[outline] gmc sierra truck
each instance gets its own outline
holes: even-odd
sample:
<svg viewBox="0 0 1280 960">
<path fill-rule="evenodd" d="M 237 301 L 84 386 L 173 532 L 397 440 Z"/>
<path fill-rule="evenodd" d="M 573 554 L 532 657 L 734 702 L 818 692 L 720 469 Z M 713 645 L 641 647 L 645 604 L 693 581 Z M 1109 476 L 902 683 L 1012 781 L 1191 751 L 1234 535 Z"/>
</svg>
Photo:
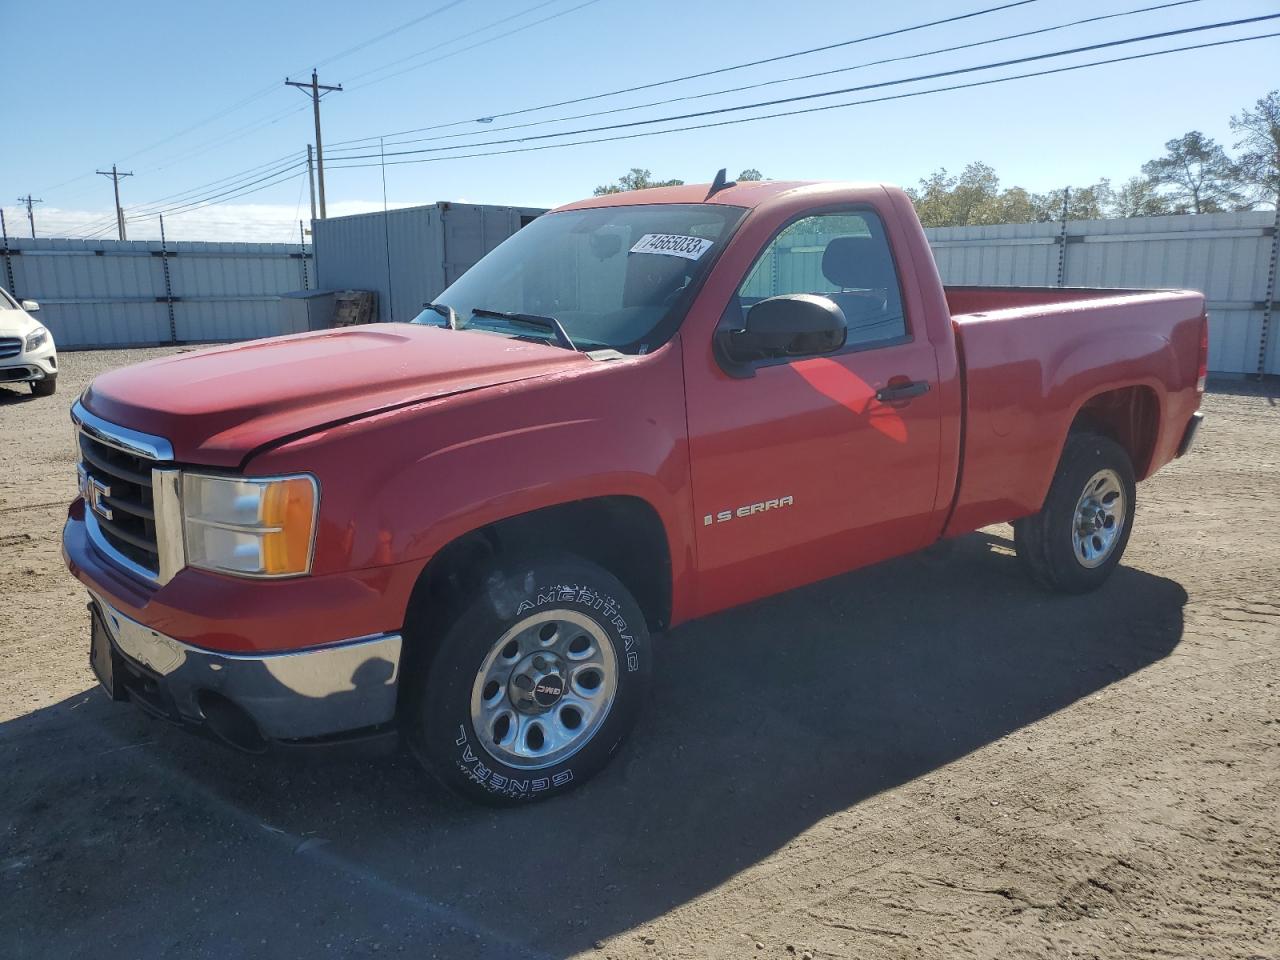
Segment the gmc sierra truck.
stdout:
<svg viewBox="0 0 1280 960">
<path fill-rule="evenodd" d="M 63 532 L 65 562 L 90 593 L 90 662 L 109 695 L 247 750 L 400 736 L 444 783 L 473 798 L 506 804 L 547 797 L 579 785 L 604 767 L 634 723 L 651 675 L 651 636 L 692 619 L 893 557 L 996 522 L 1013 521 L 1017 554 L 1034 580 L 1048 589 L 1080 593 L 1100 586 L 1120 561 L 1135 520 L 1135 484 L 1186 451 L 1199 424 L 1208 345 L 1203 295 L 1189 291 L 944 287 L 908 196 L 884 184 L 725 182 L 653 189 L 577 201 L 540 217 L 487 255 L 409 323 L 380 324 L 255 341 L 160 359 L 99 376 L 73 406 L 81 483 Z"/>
</svg>

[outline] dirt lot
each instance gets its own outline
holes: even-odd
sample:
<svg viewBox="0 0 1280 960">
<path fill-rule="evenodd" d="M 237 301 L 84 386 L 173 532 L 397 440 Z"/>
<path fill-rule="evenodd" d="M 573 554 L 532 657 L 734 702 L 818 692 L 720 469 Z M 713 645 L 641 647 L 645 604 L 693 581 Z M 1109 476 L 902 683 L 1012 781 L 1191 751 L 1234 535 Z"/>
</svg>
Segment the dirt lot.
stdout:
<svg viewBox="0 0 1280 960">
<path fill-rule="evenodd" d="M 601 779 L 562 801 L 501 814 L 451 801 L 403 759 L 324 761 L 243 758 L 108 703 L 89 679 L 84 594 L 61 567 L 57 535 L 73 486 L 67 406 L 94 374 L 158 351 L 68 354 L 55 399 L 0 389 L 0 955 L 17 958 L 331 956 L 715 958 L 1064 957 L 1280 957 L 1280 408 L 1276 396 L 1240 386 L 1210 395 L 1199 449 L 1139 489 L 1139 518 L 1124 566 L 1101 593 L 1081 598 L 1048 597 L 1023 580 L 1003 527 L 678 630 L 661 641 L 654 697 L 637 736 Z"/>
</svg>

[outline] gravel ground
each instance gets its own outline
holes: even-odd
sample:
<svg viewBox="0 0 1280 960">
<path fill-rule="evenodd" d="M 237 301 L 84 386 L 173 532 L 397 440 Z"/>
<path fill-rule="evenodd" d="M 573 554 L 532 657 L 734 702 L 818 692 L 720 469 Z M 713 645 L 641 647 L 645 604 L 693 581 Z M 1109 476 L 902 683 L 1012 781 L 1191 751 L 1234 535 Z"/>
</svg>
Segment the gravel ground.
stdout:
<svg viewBox="0 0 1280 960">
<path fill-rule="evenodd" d="M 108 703 L 90 682 L 84 593 L 64 570 L 57 551 L 61 520 L 74 488 L 67 406 L 94 374 L 162 351 L 65 354 L 60 394 L 48 400 L 0 387 L 0 956 L 20 958 L 333 956 L 711 958 L 1069 957 L 1255 958 L 1280 956 L 1280 547 L 1280 392 L 1228 385 L 1206 398 L 1208 420 L 1194 454 L 1140 487 L 1138 521 L 1124 566 L 1099 594 L 1076 598 L 1046 596 L 1024 581 L 1004 526 L 679 629 L 661 641 L 653 700 L 631 745 L 594 784 L 554 803 L 503 813 L 469 807 L 445 797 L 406 760 L 244 758 Z"/>
</svg>

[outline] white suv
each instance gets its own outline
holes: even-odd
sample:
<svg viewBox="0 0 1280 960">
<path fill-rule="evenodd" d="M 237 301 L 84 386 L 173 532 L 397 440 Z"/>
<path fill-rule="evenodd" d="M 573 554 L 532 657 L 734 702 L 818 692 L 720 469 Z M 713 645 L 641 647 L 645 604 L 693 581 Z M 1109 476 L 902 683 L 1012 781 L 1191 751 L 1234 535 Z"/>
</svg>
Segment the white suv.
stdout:
<svg viewBox="0 0 1280 960">
<path fill-rule="evenodd" d="M 0 384 L 28 382 L 33 394 L 46 397 L 56 392 L 57 362 L 55 343 L 50 331 L 30 315 L 40 309 L 37 302 L 30 300 L 17 301 L 4 289 L 0 287 Z"/>
</svg>

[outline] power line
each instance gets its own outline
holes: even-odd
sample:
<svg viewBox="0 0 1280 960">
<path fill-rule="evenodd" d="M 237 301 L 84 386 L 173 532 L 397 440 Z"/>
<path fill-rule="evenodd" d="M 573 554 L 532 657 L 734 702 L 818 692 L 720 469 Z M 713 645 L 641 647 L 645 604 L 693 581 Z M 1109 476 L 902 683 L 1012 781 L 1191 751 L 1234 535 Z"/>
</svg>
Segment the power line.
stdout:
<svg viewBox="0 0 1280 960">
<path fill-rule="evenodd" d="M 951 71 L 947 71 L 879 84 L 852 87 L 799 97 L 788 98 L 724 108 L 717 110 L 686 114 L 631 123 L 569 131 L 535 137 L 516 138 L 456 145 L 435 150 L 405 151 L 390 156 L 403 156 L 420 153 L 439 152 L 439 150 L 460 150 L 476 147 L 494 146 L 509 143 L 523 143 L 528 140 L 557 138 L 577 135 L 583 133 L 597 132 L 657 123 L 663 123 L 717 114 L 727 112 L 779 105 L 818 97 L 838 95 L 838 94 L 928 79 L 936 79 L 941 77 L 983 69 L 990 69 L 1052 57 L 1098 49 L 1125 43 L 1130 43 L 1160 38 L 1195 31 L 1271 19 L 1270 15 L 1190 28 L 1184 30 L 1170 31 L 1105 43 L 1079 47 L 1069 50 L 1029 57 L 1003 61 L 997 63 Z M 834 104 L 802 110 L 789 111 L 755 117 L 751 117 L 709 124 L 701 124 L 665 130 L 660 130 L 615 137 L 600 138 L 569 143 L 560 143 L 519 149 L 494 151 L 485 153 L 446 156 L 413 160 L 388 161 L 394 163 L 431 162 L 435 160 L 460 159 L 468 157 L 490 156 L 578 145 L 584 143 L 594 143 L 654 135 L 715 127 L 805 113 L 848 106 L 892 100 L 938 92 L 990 84 L 1045 75 L 1087 67 L 1138 59 L 1153 56 L 1217 46 L 1276 36 L 1276 34 L 1267 34 L 1255 37 L 1248 37 L 1214 43 L 1201 44 L 1127 57 L 1118 58 L 1053 70 L 1043 71 L 984 81 L 968 84 L 962 84 L 925 91 L 919 91 L 909 94 L 878 98 L 871 100 L 858 101 L 842 104 Z M 259 178 L 246 181 L 246 177 L 250 172 L 271 166 L 276 162 L 272 161 L 238 174 L 230 175 L 205 186 L 210 186 L 229 181 L 236 181 L 221 191 L 210 195 L 188 199 L 164 211 L 166 213 L 184 213 L 206 206 L 229 202 L 235 198 L 264 190 L 281 183 L 284 183 L 302 174 L 292 172 L 293 168 L 300 164 L 286 165 L 272 171 Z M 1181 0 L 1180 3 L 1163 4 L 1141 10 L 1109 15 L 1104 17 L 1092 18 L 1082 22 L 1090 22 L 1096 19 L 1107 19 L 1153 9 L 1159 9 L 1169 6 L 1177 6 L 1183 3 L 1197 2 L 1197 0 Z M 340 163 L 342 164 L 330 164 L 335 168 L 355 168 L 371 166 L 376 164 Z M 173 196 L 189 198 L 196 193 L 202 188 L 193 188 Z M 1060 26 L 1027 32 L 1032 33 L 1046 32 L 1055 29 L 1062 29 Z M 892 60 L 911 59 L 928 54 L 917 54 Z M 964 45 L 960 48 L 994 42 L 995 40 Z M 783 81 L 779 80 L 753 85 L 749 87 L 762 86 Z M 133 214 L 127 219 L 136 220 L 145 214 Z M 596 99 L 606 95 L 597 95 L 581 100 Z M 356 160 L 362 157 L 357 156 L 342 159 L 347 160 Z M 677 100 L 698 98 L 695 95 L 687 98 L 676 98 Z M 528 111 L 513 111 L 505 115 Z M 734 68 L 722 68 L 719 72 Z M 1034 0 L 1023 0 L 1023 2 L 1034 2 Z M 841 72 L 840 69 L 827 72 Z M 1021 4 L 1011 4 L 1008 6 L 1017 6 Z M 964 16 L 972 16 L 977 14 L 967 14 Z M 841 68 L 846 70 L 855 68 Z M 703 94 L 709 96 L 715 94 Z M 772 60 L 779 58 L 768 58 Z"/>
<path fill-rule="evenodd" d="M 144 174 L 162 170 L 186 158 L 207 152 L 209 148 L 222 145 L 243 138 L 259 128 L 273 124 L 283 118 L 302 111 L 306 107 L 299 105 L 257 120 L 211 139 L 198 144 L 191 150 L 174 155 L 158 164 L 141 169 L 138 174 Z M 69 198 L 83 195 L 84 191 L 70 193 Z"/>
<path fill-rule="evenodd" d="M 199 143 L 189 150 L 172 156 L 146 169 L 142 172 L 154 172 L 166 169 L 178 162 L 187 158 L 207 153 L 210 148 L 221 146 L 242 139 L 257 130 L 274 124 L 286 118 L 302 112 L 307 108 L 303 105 L 296 105 L 259 118 L 251 122 Z"/>
<path fill-rule="evenodd" d="M 216 193 L 202 196 L 167 207 L 137 207 L 124 219 L 135 222 L 147 219 L 158 214 L 178 215 L 220 202 L 225 202 L 284 183 L 301 174 L 306 161 L 296 160 L 295 162 L 247 182 L 242 182 Z M 90 221 L 82 227 L 72 228 L 70 232 L 87 228 L 90 236 L 110 226 L 110 224 L 94 227 L 94 221 Z"/>
<path fill-rule="evenodd" d="M 258 186 L 246 189 L 219 199 L 212 199 L 180 209 L 154 212 L 128 217 L 130 221 L 137 222 L 148 220 L 158 216 L 165 216 L 173 218 L 212 206 L 217 206 L 245 196 L 251 195 L 273 187 L 283 185 L 295 178 L 299 178 L 304 174 L 301 171 L 275 179 Z"/>
<path fill-rule="evenodd" d="M 270 88 L 264 88 L 226 108 L 207 117 L 187 127 L 137 150 L 121 159 L 131 159 L 181 137 L 263 98 L 276 90 L 273 84 Z"/>
<path fill-rule="evenodd" d="M 299 156 L 297 151 L 292 151 L 287 154 L 246 169 L 194 187 L 148 201 L 144 204 L 136 205 L 134 209 L 154 207 L 173 201 L 180 201 L 211 188 L 223 188 L 234 185 L 233 181 L 247 179 L 269 168 L 277 167 L 288 162 L 296 162 Z"/>
<path fill-rule="evenodd" d="M 236 189 L 229 189 L 207 196 L 195 196 L 203 187 L 197 187 L 150 202 L 144 209 L 136 212 L 139 216 L 143 213 L 153 213 L 160 204 L 170 199 L 181 199 L 182 203 L 168 208 L 170 211 L 195 208 L 210 201 L 225 197 L 229 199 L 241 195 L 241 189 L 255 186 L 267 178 L 261 178 L 254 180 L 247 180 L 247 175 L 257 170 L 272 165 L 268 163 L 246 171 L 244 175 L 232 175 L 210 183 L 205 186 L 211 186 L 228 181 L 235 181 L 227 185 Z M 436 48 L 476 34 L 527 15 L 548 6 L 557 0 L 544 0 L 544 1 L 517 13 L 500 19 L 470 32 L 439 44 L 404 59 L 416 59 Z M 980 11 L 976 11 L 925 24 L 915 25 L 886 32 L 874 36 L 887 36 L 922 28 L 922 27 L 961 20 L 980 15 L 984 13 L 1025 5 L 1037 0 L 1018 0 L 1018 2 L 1010 3 Z M 504 37 L 547 21 L 571 13 L 588 5 L 598 0 L 588 0 L 588 2 L 558 12 L 550 16 L 521 26 L 497 36 L 487 38 L 481 42 L 462 49 L 454 51 L 446 56 L 451 56 L 465 52 L 478 46 L 498 40 Z M 274 115 L 261 121 L 249 125 L 245 130 L 251 130 L 265 123 L 275 122 L 282 115 Z M 869 38 L 857 38 L 853 40 L 830 45 L 818 49 L 827 49 L 863 41 Z M 800 52 L 768 58 L 760 62 L 772 62 L 778 59 L 786 59 L 800 55 Z M 362 77 L 383 70 L 388 66 L 394 66 L 394 64 L 384 65 L 374 70 L 357 76 Z M 278 173 L 283 174 L 289 172 L 289 167 L 285 166 L 279 170 L 274 170 L 267 176 L 273 176 Z M 444 8 L 439 8 L 429 14 L 401 26 L 407 26 L 436 13 Z M 358 45 L 328 59 L 332 60 L 355 50 L 362 45 Z M 390 34 L 383 34 L 364 42 L 364 47 Z M 707 72 L 715 74 L 739 67 L 730 67 Z M 596 99 L 603 95 L 596 95 L 588 99 Z M 390 79 L 389 75 L 379 79 Z M 285 114 L 297 111 L 289 110 Z M 232 134 L 238 133 L 238 129 Z M 267 186 L 273 185 L 267 182 Z M 524 111 L 512 111 L 516 112 L 526 112 Z"/>
<path fill-rule="evenodd" d="M 167 213 L 192 204 L 200 204 L 212 197 L 228 196 L 244 188 L 249 187 L 281 174 L 287 173 L 305 164 L 305 160 L 295 151 L 272 160 L 199 186 L 134 206 L 128 220 L 142 219 L 162 211 Z M 204 192 L 211 188 L 217 188 L 212 194 Z M 90 221 L 84 226 L 91 226 L 97 221 Z"/>
<path fill-rule="evenodd" d="M 911 25 L 829 44 L 686 75 L 571 99 L 487 115 L 481 118 L 455 121 L 338 142 L 333 145 L 374 141 L 381 136 L 390 137 L 451 127 L 476 122 L 489 122 L 496 119 L 602 99 L 686 81 L 693 80 L 809 55 L 961 21 L 1034 3 L 1040 0 L 1015 0 L 1003 4 L 936 20 Z"/>
<path fill-rule="evenodd" d="M 125 219 L 130 220 L 142 219 L 159 214 L 176 215 L 188 210 L 205 206 L 212 202 L 226 201 L 248 193 L 253 193 L 266 188 L 258 186 L 263 184 L 267 186 L 288 182 L 305 171 L 305 161 L 298 161 L 288 166 L 274 171 L 260 178 L 245 182 L 216 193 L 195 197 L 167 207 L 154 206 L 146 209 L 136 209 Z"/>
<path fill-rule="evenodd" d="M 83 239 L 96 239 L 103 238 L 113 224 L 109 224 L 105 227 L 100 227 L 84 234 Z"/>
<path fill-rule="evenodd" d="M 1124 45 L 1280 18 L 1279 13 L 1195 26 L 1075 47 L 1063 50 L 913 76 L 905 78 L 706 110 L 559 132 L 477 142 L 466 144 L 391 152 L 386 156 L 404 156 L 550 139 L 692 119 L 751 109 L 764 108 L 886 87 L 1017 65 Z M 368 159 L 379 154 L 363 154 L 348 159 Z"/>
<path fill-rule="evenodd" d="M 1165 3 L 1071 21 L 1055 25 L 922 52 L 877 60 L 821 71 L 644 103 L 487 129 L 483 132 L 488 134 L 633 111 L 746 91 L 775 85 L 854 71 L 877 66 L 923 58 L 1043 34 L 1092 23 L 1203 2 L 1205 0 L 1175 0 Z M 475 136 L 475 130 L 389 142 L 391 146 Z M 349 152 L 365 148 L 359 146 L 336 148 L 340 152 Z"/>
<path fill-rule="evenodd" d="M 481 27 L 443 41 L 404 57 L 384 63 L 370 70 L 354 75 L 352 82 L 412 60 L 416 60 L 435 50 L 486 31 L 561 1 L 559 0 L 543 0 L 533 6 L 491 22 Z"/>
<path fill-rule="evenodd" d="M 149 170 L 158 170 L 190 156 L 204 152 L 209 147 L 223 144 L 239 139 L 260 128 L 274 123 L 303 109 L 299 107 L 274 113 L 200 144 L 191 150 L 174 156 Z M 555 0 L 544 1 L 414 54 L 407 58 L 380 66 L 356 77 L 361 78 L 411 59 L 416 59 L 435 49 L 475 35 L 528 15 L 559 1 Z M 462 3 L 466 0 L 456 0 L 405 22 L 394 28 L 319 61 L 317 65 L 329 63 L 376 43 Z M 273 87 L 251 95 L 228 108 L 167 138 L 129 155 L 134 156 L 184 135 L 263 97 Z M 468 51 L 573 12 L 599 0 L 587 0 L 587 2 L 452 52 L 436 60 Z M 84 174 L 59 183 L 58 187 L 84 179 L 91 174 Z M 197 187 L 172 196 L 184 196 L 194 193 L 201 188 Z M 409 70 L 371 80 L 376 83 Z M 234 179 L 236 175 L 230 175 L 223 180 Z"/>
<path fill-rule="evenodd" d="M 598 2 L 600 0 L 586 0 L 576 6 L 555 13 L 470 45 L 439 56 L 426 63 L 419 63 L 369 81 L 351 88 L 359 89 L 397 77 L 425 66 L 430 66 L 444 59 L 450 58 L 572 13 Z M 434 45 L 409 56 L 358 75 L 355 79 L 376 73 L 400 63 L 421 58 L 430 52 L 505 22 L 512 20 L 548 5 L 553 0 L 548 0 L 522 12 L 502 19 L 483 28 L 479 28 L 461 36 Z"/>
<path fill-rule="evenodd" d="M 459 35 L 435 44 L 404 57 L 384 63 L 370 70 L 354 75 L 352 82 L 412 60 L 416 60 L 437 49 L 471 37 L 529 14 L 558 2 L 561 0 L 544 0 L 534 5 Z"/>
<path fill-rule="evenodd" d="M 230 107 L 172 135 L 129 154 L 124 159 L 133 158 L 187 134 L 262 98 L 268 91 L 259 91 Z M 225 141 L 227 134 L 221 135 L 198 145 L 194 150 L 178 154 L 163 161 L 155 166 L 147 168 L 142 172 L 147 172 L 162 169 L 166 166 L 196 153 L 202 152 L 205 148 Z M 283 113 L 261 118 L 229 132 L 234 134 L 242 130 L 255 129 L 285 115 L 296 112 L 298 108 L 291 108 Z M 87 173 L 69 179 L 49 188 L 45 192 L 53 192 L 62 187 L 86 178 L 94 174 Z M 278 89 L 274 84 L 269 91 Z"/>
<path fill-rule="evenodd" d="M 1098 66 L 1141 60 L 1176 53 L 1220 47 L 1256 40 L 1280 37 L 1280 31 L 1265 34 L 1214 41 L 1037 71 L 885 96 L 778 112 L 756 116 L 649 131 L 537 146 L 511 148 L 506 150 L 395 161 L 389 161 L 386 165 L 439 162 L 463 159 L 473 159 L 627 140 L 659 135 L 702 130 L 892 101 L 1066 73 Z M 376 163 L 334 164 L 337 169 L 367 168 L 380 165 Z"/>
<path fill-rule="evenodd" d="M 65 235 L 72 236 L 92 230 L 102 229 L 103 224 L 109 226 L 114 225 L 114 219 L 103 221 L 96 217 L 89 221 L 77 224 L 70 227 L 54 228 Z"/>
<path fill-rule="evenodd" d="M 434 17 L 459 5 L 467 0 L 452 0 L 443 5 L 396 26 L 372 38 L 347 48 L 336 54 L 316 62 L 315 67 L 326 65 L 397 34 L 402 31 Z"/>
<path fill-rule="evenodd" d="M 274 84 L 261 88 L 229 106 L 193 124 L 133 152 L 122 159 L 127 160 L 133 158 L 186 135 L 264 98 L 277 90 L 279 85 Z M 466 1 L 462 0 L 452 0 L 442 6 L 404 22 L 395 27 L 367 40 L 347 48 L 320 61 L 317 65 L 328 64 L 390 37 Z M 51 192 L 69 184 L 85 179 L 94 174 L 86 173 L 68 179 L 49 188 L 44 192 Z M 298 112 L 292 108 L 287 113 Z"/>
<path fill-rule="evenodd" d="M 423 15 L 414 18 L 376 36 L 318 61 L 316 66 L 327 64 L 389 37 L 403 30 L 461 3 L 467 0 L 454 0 L 442 7 Z M 273 83 L 228 108 L 168 137 L 130 155 L 134 156 L 182 136 L 251 103 L 255 102 L 278 90 L 278 84 Z M 285 110 L 276 112 L 230 131 L 229 134 L 251 131 L 303 110 L 292 107 Z M 194 150 L 171 158 L 160 166 L 149 169 L 161 169 L 166 165 L 202 151 L 204 147 L 226 142 L 234 137 L 223 134 L 201 145 Z"/>
<path fill-rule="evenodd" d="M 161 209 L 153 209 L 138 213 L 129 219 L 134 219 L 152 216 L 161 213 L 168 215 L 175 215 L 191 209 L 196 209 L 219 200 L 226 202 L 231 199 L 257 192 L 280 183 L 285 183 L 297 176 L 301 176 L 305 170 L 305 161 L 299 160 L 289 166 L 272 172 L 262 177 L 221 192 L 191 200 Z"/>
<path fill-rule="evenodd" d="M 197 145 L 194 149 L 173 157 L 161 164 L 147 169 L 151 171 L 158 170 L 177 161 L 193 155 L 205 152 L 208 147 L 219 145 L 239 139 L 264 126 L 272 124 L 285 117 L 301 112 L 306 107 L 296 107 L 272 114 Z M 561 0 L 543 0 L 543 1 L 516 13 L 491 22 L 483 26 L 419 52 L 406 59 L 413 59 L 439 47 L 462 40 L 534 12 Z M 402 24 L 393 31 L 389 31 L 372 40 L 348 49 L 319 62 L 324 63 L 331 62 L 360 48 L 423 20 L 428 19 L 428 14 Z M 217 185 L 223 181 L 236 179 L 242 174 L 233 174 L 199 187 L 195 187 L 150 202 L 143 206 L 153 206 L 170 199 L 191 195 L 207 187 Z M 514 31 L 487 39 L 466 49 L 468 50 L 502 38 L 520 30 L 535 26 L 549 18 L 522 26 Z M 363 77 L 396 64 L 404 60 L 383 65 L 363 74 L 358 74 L 357 78 Z M 279 160 L 267 162 L 241 173 L 247 174 L 279 162 Z M 573 8 L 556 15 L 557 16 L 573 12 Z M 466 52 L 462 50 L 454 53 Z"/>
<path fill-rule="evenodd" d="M 168 213 L 191 204 L 199 205 L 213 197 L 234 197 L 240 189 L 249 187 L 291 170 L 304 163 L 295 152 L 257 166 L 195 188 L 132 207 L 126 221 L 138 221 L 160 212 Z M 95 218 L 81 224 L 63 229 L 71 234 L 86 231 L 92 233 L 107 229 L 114 224 L 114 219 L 102 222 Z M 213 194 L 204 194 L 200 191 L 219 185 L 220 191 Z M 177 201 L 168 207 L 163 206 L 168 201 Z M 263 176 L 263 171 L 269 167 L 273 168 Z M 281 160 L 292 161 L 281 166 Z"/>
<path fill-rule="evenodd" d="M 299 215 L 300 214 L 303 191 L 306 189 L 307 182 L 300 182 L 297 200 L 295 204 L 294 216 L 293 219 L 297 221 L 301 230 L 302 226 L 302 222 Z M 290 234 L 292 231 L 292 220 L 290 226 Z M 313 220 L 315 219 L 313 210 Z"/>
</svg>

